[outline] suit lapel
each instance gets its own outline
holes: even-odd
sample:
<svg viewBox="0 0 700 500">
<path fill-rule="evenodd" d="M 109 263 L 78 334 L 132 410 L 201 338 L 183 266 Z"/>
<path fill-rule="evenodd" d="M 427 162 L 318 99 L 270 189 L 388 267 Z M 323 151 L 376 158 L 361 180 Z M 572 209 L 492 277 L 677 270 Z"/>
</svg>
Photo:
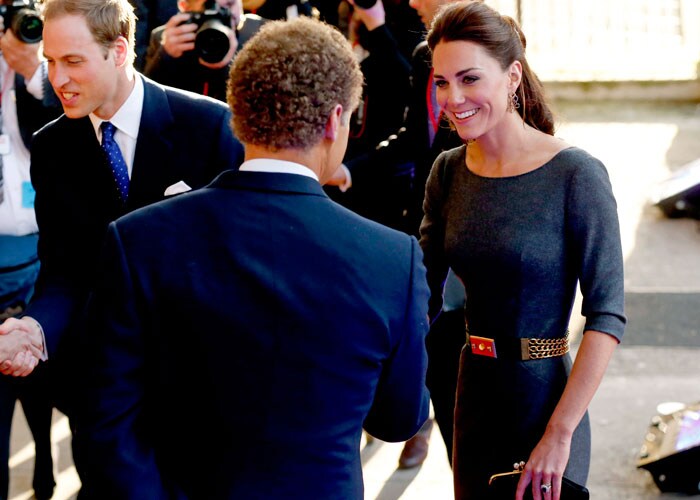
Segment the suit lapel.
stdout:
<svg viewBox="0 0 700 500">
<path fill-rule="evenodd" d="M 84 201 L 91 207 L 104 207 L 110 218 L 115 218 L 123 213 L 123 209 L 120 203 L 113 175 L 106 161 L 93 127 L 92 123 L 88 117 L 73 119 L 62 117 L 66 126 L 62 128 L 64 140 L 68 144 L 79 138 L 84 138 L 86 146 L 81 153 L 79 161 L 71 162 L 70 167 L 59 173 L 57 180 L 66 184 L 65 192 L 79 192 Z"/>
<path fill-rule="evenodd" d="M 163 199 L 163 183 L 168 178 L 167 171 L 173 160 L 173 145 L 169 139 L 168 129 L 174 121 L 170 109 L 166 95 L 163 89 L 144 78 L 144 100 L 135 153 L 130 188 L 130 193 L 127 207 L 129 211 Z"/>
</svg>

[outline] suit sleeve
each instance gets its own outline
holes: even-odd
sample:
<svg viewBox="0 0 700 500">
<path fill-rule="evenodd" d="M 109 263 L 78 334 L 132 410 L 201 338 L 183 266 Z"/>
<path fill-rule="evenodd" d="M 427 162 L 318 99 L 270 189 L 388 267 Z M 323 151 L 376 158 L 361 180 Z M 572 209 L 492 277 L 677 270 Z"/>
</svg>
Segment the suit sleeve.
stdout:
<svg viewBox="0 0 700 500">
<path fill-rule="evenodd" d="M 404 318 L 398 331 L 392 332 L 392 336 L 397 339 L 391 355 L 385 364 L 377 388 L 373 404 L 363 426 L 371 435 L 386 441 L 395 442 L 407 440 L 414 435 L 429 416 L 429 393 L 426 387 L 427 357 L 425 339 L 428 329 L 427 313 L 428 291 L 425 275 L 425 269 L 421 261 L 422 254 L 415 238 L 411 236 L 411 259 L 410 280 Z"/>
<path fill-rule="evenodd" d="M 36 192 L 35 213 L 39 229 L 38 253 L 41 263 L 40 271 L 33 296 L 25 314 L 34 318 L 41 324 L 45 334 L 49 358 L 55 355 L 61 341 L 75 325 L 75 321 L 83 313 L 88 294 L 85 282 L 85 264 L 81 260 L 83 242 L 67 231 L 65 222 L 55 208 L 59 205 L 57 189 L 51 170 L 52 163 L 50 156 L 55 149 L 37 133 L 32 142 L 30 171 L 32 183 Z"/>
<path fill-rule="evenodd" d="M 147 423 L 147 388 L 146 364 L 147 348 L 142 321 L 137 311 L 138 293 L 134 286 L 116 223 L 111 223 L 104 248 L 97 286 L 88 306 L 88 320 L 87 361 L 90 365 L 86 377 L 84 403 L 74 438 L 89 459 L 86 490 L 100 498 L 158 499 L 167 497 L 155 458 L 151 430 Z"/>
</svg>

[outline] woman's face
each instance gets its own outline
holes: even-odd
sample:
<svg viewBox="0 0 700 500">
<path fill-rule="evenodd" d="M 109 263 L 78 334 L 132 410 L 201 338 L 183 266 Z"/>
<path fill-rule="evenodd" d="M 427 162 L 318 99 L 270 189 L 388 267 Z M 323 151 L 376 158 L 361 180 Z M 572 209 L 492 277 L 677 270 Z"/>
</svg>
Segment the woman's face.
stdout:
<svg viewBox="0 0 700 500">
<path fill-rule="evenodd" d="M 433 54 L 434 81 L 437 87 L 436 93 L 438 104 L 455 127 L 462 140 L 475 139 L 489 132 L 500 123 L 504 116 L 510 114 L 507 110 L 509 94 L 515 90 L 520 81 L 521 65 L 516 60 L 505 72 L 497 60 L 492 57 L 477 43 L 465 41 L 438 42 Z"/>
</svg>

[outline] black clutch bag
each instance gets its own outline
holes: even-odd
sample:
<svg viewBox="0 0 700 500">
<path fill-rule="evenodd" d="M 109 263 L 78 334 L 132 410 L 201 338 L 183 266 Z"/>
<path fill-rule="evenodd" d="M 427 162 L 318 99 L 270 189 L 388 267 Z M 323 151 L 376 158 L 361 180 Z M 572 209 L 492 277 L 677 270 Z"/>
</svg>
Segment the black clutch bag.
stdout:
<svg viewBox="0 0 700 500">
<path fill-rule="evenodd" d="M 514 500 L 517 487 L 521 474 L 521 470 L 513 470 L 515 471 L 492 475 L 489 481 L 489 500 Z M 591 497 L 587 488 L 563 477 L 562 480 L 561 500 L 587 500 Z M 533 500 L 531 485 L 528 485 L 524 495 L 524 500 Z"/>
</svg>

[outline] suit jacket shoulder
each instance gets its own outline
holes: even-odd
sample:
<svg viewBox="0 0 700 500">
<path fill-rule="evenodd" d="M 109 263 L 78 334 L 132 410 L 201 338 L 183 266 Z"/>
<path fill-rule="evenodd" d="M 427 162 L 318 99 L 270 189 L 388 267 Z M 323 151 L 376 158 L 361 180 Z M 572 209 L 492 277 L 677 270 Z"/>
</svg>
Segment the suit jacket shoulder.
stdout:
<svg viewBox="0 0 700 500">
<path fill-rule="evenodd" d="M 15 77 L 15 99 L 17 111 L 17 116 L 21 137 L 26 147 L 29 148 L 31 144 L 32 135 L 39 129 L 48 122 L 62 114 L 62 109 L 59 101 L 53 90 L 48 82 L 47 78 L 44 78 L 43 87 L 44 97 L 40 100 L 31 95 L 27 89 L 25 79 L 18 73 Z"/>
</svg>

